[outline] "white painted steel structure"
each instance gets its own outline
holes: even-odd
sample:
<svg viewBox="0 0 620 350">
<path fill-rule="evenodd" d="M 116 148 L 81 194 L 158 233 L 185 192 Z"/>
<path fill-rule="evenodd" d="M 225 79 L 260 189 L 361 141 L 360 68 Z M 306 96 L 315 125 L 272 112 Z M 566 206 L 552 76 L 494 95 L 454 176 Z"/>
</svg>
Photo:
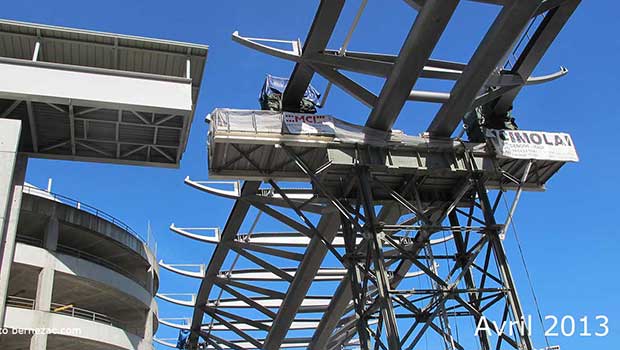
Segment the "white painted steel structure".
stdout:
<svg viewBox="0 0 620 350">
<path fill-rule="evenodd" d="M 29 137 L 22 141 L 20 151 L 32 157 L 110 162 L 115 163 L 177 167 L 186 145 L 206 61 L 208 46 L 200 45 L 9 21 L 0 21 L 0 72 L 4 78 L 0 84 L 0 117 L 21 120 Z"/>
</svg>

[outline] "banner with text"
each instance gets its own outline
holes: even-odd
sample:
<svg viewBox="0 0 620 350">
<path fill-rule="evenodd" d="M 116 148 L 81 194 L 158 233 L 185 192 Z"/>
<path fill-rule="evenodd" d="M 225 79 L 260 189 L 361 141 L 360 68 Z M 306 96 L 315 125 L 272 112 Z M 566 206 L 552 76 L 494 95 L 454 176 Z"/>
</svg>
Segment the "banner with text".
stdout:
<svg viewBox="0 0 620 350">
<path fill-rule="evenodd" d="M 504 130 L 486 129 L 486 138 L 491 142 L 496 150 L 499 157 L 504 158 L 545 160 L 575 162 L 579 161 L 577 153 L 570 135 L 565 133 L 556 133 L 536 131 L 514 130 Z"/>
<path fill-rule="evenodd" d="M 323 135 L 328 135 L 332 136 L 335 135 L 335 129 L 332 117 L 327 115 L 319 115 L 295 113 L 283 113 L 283 121 L 287 132 L 291 134 Z"/>
</svg>

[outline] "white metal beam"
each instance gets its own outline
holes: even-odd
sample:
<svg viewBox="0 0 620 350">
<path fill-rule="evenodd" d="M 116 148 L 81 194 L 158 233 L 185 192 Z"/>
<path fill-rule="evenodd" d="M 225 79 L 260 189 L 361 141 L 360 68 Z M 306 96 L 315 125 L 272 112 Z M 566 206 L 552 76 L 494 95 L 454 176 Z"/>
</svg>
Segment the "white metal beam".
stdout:
<svg viewBox="0 0 620 350">
<path fill-rule="evenodd" d="M 113 74 L 114 71 L 91 69 L 20 60 L 5 58 L 0 58 L 0 73 L 3 78 L 0 82 L 0 98 L 63 104 L 71 103 L 82 106 L 116 109 L 120 107 L 129 110 L 138 110 L 148 112 L 188 115 L 192 112 L 192 102 L 191 81 L 166 79 L 161 80 Z M 55 84 L 32 84 L 32 81 L 53 81 Z"/>
</svg>

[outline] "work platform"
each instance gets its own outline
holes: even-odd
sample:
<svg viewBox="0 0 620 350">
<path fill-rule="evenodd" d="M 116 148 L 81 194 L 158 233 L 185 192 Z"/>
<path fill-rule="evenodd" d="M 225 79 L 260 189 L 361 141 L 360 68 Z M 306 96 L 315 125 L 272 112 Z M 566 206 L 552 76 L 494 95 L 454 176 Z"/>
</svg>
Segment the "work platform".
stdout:
<svg viewBox="0 0 620 350">
<path fill-rule="evenodd" d="M 494 148 L 486 143 L 475 143 L 449 139 L 439 139 L 407 135 L 401 132 L 388 132 L 355 125 L 330 116 L 318 116 L 326 120 L 326 128 L 302 131 L 290 130 L 285 119 L 309 117 L 313 119 L 317 116 L 269 111 L 217 109 L 210 114 L 209 149 L 209 175 L 211 179 L 227 180 L 276 181 L 307 182 L 311 177 L 294 161 L 293 153 L 321 178 L 321 183 L 339 198 L 356 197 L 354 190 L 345 193 L 352 168 L 361 165 L 367 165 L 375 177 L 392 190 L 397 190 L 413 177 L 424 178 L 420 191 L 428 196 L 449 198 L 453 189 L 473 174 L 485 177 L 485 186 L 491 188 L 514 189 L 519 183 L 530 161 L 526 159 L 498 158 Z M 544 190 L 546 182 L 566 163 L 562 161 L 539 160 L 532 165 L 532 170 L 522 186 L 523 190 L 536 191 Z M 375 199 L 390 198 L 385 188 L 375 188 Z"/>
<path fill-rule="evenodd" d="M 0 21 L 0 73 L 3 77 L 0 83 L 0 118 L 21 119 L 23 134 L 29 136 L 21 139 L 19 151 L 32 157 L 93 161 L 168 167 L 177 167 L 186 144 L 207 56 L 207 46 L 192 44 L 8 21 Z"/>
</svg>

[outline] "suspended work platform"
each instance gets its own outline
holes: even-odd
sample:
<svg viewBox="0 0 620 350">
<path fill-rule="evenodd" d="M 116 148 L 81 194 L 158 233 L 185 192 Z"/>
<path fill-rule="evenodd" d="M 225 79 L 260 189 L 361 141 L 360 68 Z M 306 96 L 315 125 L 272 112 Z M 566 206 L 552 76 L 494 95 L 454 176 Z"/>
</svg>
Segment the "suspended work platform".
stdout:
<svg viewBox="0 0 620 350">
<path fill-rule="evenodd" d="M 355 125 L 330 116 L 248 110 L 216 109 L 210 116 L 209 149 L 209 175 L 211 179 L 265 181 L 272 179 L 276 181 L 308 181 L 311 177 L 295 162 L 295 155 L 320 176 L 322 184 L 339 197 L 357 197 L 355 192 L 344 193 L 353 166 L 364 165 L 370 167 L 372 173 L 395 191 L 413 176 L 426 178 L 420 191 L 429 195 L 440 196 L 451 191 L 473 172 L 484 175 L 487 187 L 509 189 L 515 188 L 529 164 L 529 159 L 498 158 L 494 149 L 485 143 L 476 143 L 447 139 L 440 139 L 406 135 L 401 132 L 388 132 Z M 544 190 L 546 182 L 564 165 L 565 161 L 542 160 L 533 164 L 533 169 L 523 185 L 524 190 L 537 191 Z M 388 198 L 389 194 L 374 194 L 377 199 Z M 320 121 L 316 123 L 301 122 L 303 118 Z"/>
</svg>

